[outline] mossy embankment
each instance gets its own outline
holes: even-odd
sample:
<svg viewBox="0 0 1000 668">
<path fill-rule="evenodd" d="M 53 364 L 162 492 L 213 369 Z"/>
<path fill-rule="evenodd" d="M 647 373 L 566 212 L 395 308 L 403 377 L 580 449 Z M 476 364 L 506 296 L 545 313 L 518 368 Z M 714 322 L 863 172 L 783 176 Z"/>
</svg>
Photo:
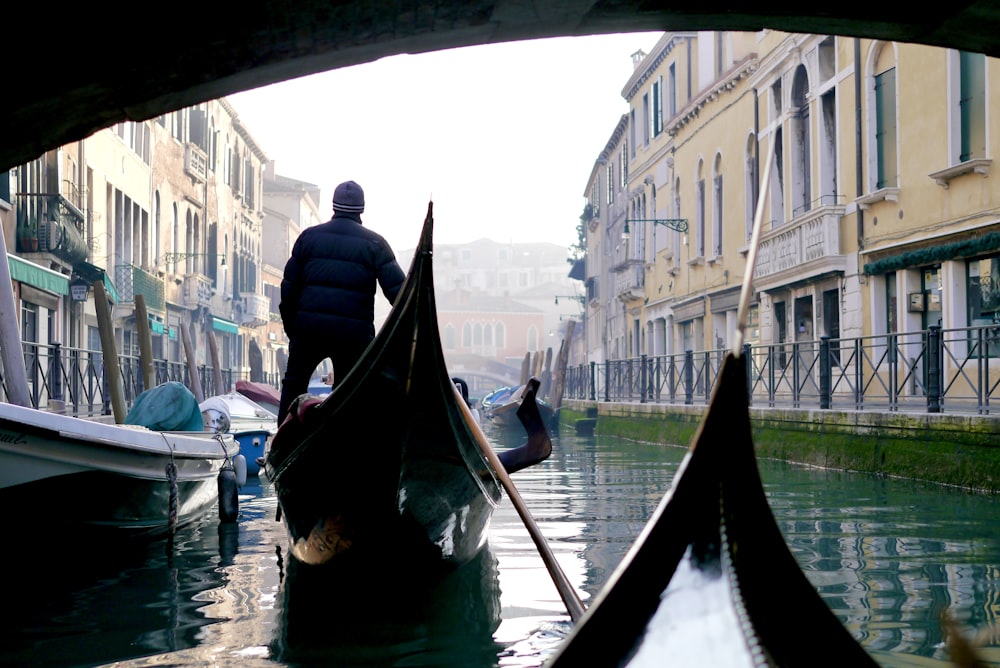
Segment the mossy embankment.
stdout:
<svg viewBox="0 0 1000 668">
<path fill-rule="evenodd" d="M 891 412 L 866 412 L 764 408 L 751 408 L 750 412 L 757 454 L 764 457 L 842 470 L 922 480 L 995 494 L 1000 492 L 1000 418 L 993 416 Z M 579 419 L 597 419 L 592 426 L 597 433 L 644 441 L 677 444 L 690 444 L 700 422 L 705 407 L 644 404 L 567 401 L 560 411 L 560 429 L 571 433 Z"/>
</svg>

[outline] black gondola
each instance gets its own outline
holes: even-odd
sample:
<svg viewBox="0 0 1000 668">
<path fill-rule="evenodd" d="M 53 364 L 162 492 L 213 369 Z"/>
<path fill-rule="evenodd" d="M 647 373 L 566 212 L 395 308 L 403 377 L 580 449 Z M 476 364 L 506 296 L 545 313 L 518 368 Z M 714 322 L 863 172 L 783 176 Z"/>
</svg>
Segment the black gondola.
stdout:
<svg viewBox="0 0 1000 668">
<path fill-rule="evenodd" d="M 432 271 L 432 208 L 429 204 L 420 241 L 404 285 L 386 322 L 355 368 L 323 400 L 299 398 L 275 436 L 265 462 L 265 473 L 273 484 L 283 519 L 290 536 L 292 557 L 308 565 L 385 563 L 426 572 L 431 568 L 452 569 L 472 559 L 486 544 L 491 516 L 501 497 L 502 484 L 483 449 L 490 447 L 458 393 L 446 367 L 437 324 Z M 533 434 L 524 448 L 534 454 L 529 463 L 545 458 L 551 448 L 547 434 Z"/>
<path fill-rule="evenodd" d="M 877 666 L 840 622 L 807 579 L 786 544 L 768 504 L 755 459 L 747 398 L 744 358 L 727 355 L 708 410 L 671 487 L 635 543 L 565 642 L 550 660 L 547 667 L 653 665 L 746 666 Z"/>
</svg>

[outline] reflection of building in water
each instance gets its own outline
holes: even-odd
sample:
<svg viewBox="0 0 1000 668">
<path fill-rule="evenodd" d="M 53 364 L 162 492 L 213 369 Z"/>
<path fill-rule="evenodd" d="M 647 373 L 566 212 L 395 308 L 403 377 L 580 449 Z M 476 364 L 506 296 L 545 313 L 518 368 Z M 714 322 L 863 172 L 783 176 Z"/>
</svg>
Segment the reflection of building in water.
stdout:
<svg viewBox="0 0 1000 668">
<path fill-rule="evenodd" d="M 207 665 L 217 664 L 221 657 L 249 660 L 268 657 L 277 615 L 276 603 L 288 558 L 285 549 L 288 540 L 283 523 L 274 520 L 277 504 L 274 495 L 251 481 L 241 493 L 239 523 L 206 524 L 202 531 L 219 531 L 219 558 L 215 569 L 223 578 L 221 586 L 206 589 L 198 594 L 199 608 L 206 620 L 218 620 L 226 623 L 209 624 L 202 629 L 199 645 L 184 654 Z"/>
</svg>

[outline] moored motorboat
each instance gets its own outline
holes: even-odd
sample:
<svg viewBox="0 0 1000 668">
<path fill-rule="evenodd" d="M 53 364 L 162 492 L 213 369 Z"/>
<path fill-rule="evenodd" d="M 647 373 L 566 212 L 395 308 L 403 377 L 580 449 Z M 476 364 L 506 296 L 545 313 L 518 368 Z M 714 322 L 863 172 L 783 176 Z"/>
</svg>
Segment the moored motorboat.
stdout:
<svg viewBox="0 0 1000 668">
<path fill-rule="evenodd" d="M 220 430 L 232 434 L 240 446 L 240 454 L 245 458 L 246 474 L 252 478 L 260 473 L 263 461 L 270 439 L 277 431 L 277 416 L 241 393 L 235 391 L 226 394 L 210 397 L 198 405 L 203 414 L 212 411 L 226 415 L 225 423 L 218 426 Z"/>
<path fill-rule="evenodd" d="M 233 436 L 189 431 L 160 431 L 137 425 L 120 425 L 73 417 L 7 403 L 0 403 L 0 506 L 17 510 L 10 520 L 24 527 L 44 528 L 49 533 L 58 529 L 105 529 L 117 535 L 160 535 L 204 516 L 219 499 L 220 476 L 232 472 L 232 458 L 238 454 L 238 446 Z"/>
<path fill-rule="evenodd" d="M 420 571 L 451 570 L 472 559 L 485 546 L 491 517 L 501 497 L 502 488 L 496 471 L 483 453 L 482 434 L 446 369 L 437 323 L 432 270 L 432 210 L 430 205 L 410 271 L 388 318 L 358 364 L 325 399 L 299 397 L 275 436 L 265 460 L 265 473 L 275 489 L 280 514 L 289 532 L 292 557 L 312 566 L 388 561 L 394 567 Z"/>
<path fill-rule="evenodd" d="M 265 384 L 241 379 L 236 381 L 235 386 L 235 390 L 255 403 L 276 416 L 279 410 L 280 398 L 280 392 L 275 388 Z"/>
</svg>

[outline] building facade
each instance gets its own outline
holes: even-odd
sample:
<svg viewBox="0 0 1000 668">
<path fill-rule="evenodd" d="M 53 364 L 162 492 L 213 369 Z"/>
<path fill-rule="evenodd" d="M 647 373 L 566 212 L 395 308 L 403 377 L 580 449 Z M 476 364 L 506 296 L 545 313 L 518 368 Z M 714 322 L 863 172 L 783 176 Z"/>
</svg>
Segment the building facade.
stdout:
<svg viewBox="0 0 1000 668">
<path fill-rule="evenodd" d="M 263 220 L 262 177 L 266 157 L 230 104 L 223 98 L 146 121 L 120 123 L 73 144 L 49 152 L 9 172 L 3 181 L 8 191 L 0 208 L 14 291 L 19 309 L 22 342 L 43 348 L 57 345 L 95 352 L 102 350 L 96 295 L 103 293 L 109 302 L 114 339 L 119 355 L 139 356 L 138 314 L 144 313 L 148 321 L 154 359 L 165 362 L 228 369 L 234 379 L 259 375 L 262 369 L 255 351 L 264 342 L 270 307 L 264 293 L 261 260 Z"/>
<path fill-rule="evenodd" d="M 1000 65 L 992 58 L 945 49 L 842 37 L 763 32 L 666 33 L 649 54 L 634 54 L 634 71 L 622 92 L 630 107 L 596 161 L 585 190 L 587 297 L 586 345 L 590 361 L 727 349 L 734 341 L 737 307 L 756 204 L 762 202 L 762 228 L 746 337 L 749 343 L 779 344 L 921 331 L 935 325 L 952 331 L 1000 322 L 998 189 L 991 186 L 992 155 L 1000 145 L 1000 123 L 989 110 L 1000 101 Z M 771 167 L 764 163 L 774 142 Z"/>
</svg>

